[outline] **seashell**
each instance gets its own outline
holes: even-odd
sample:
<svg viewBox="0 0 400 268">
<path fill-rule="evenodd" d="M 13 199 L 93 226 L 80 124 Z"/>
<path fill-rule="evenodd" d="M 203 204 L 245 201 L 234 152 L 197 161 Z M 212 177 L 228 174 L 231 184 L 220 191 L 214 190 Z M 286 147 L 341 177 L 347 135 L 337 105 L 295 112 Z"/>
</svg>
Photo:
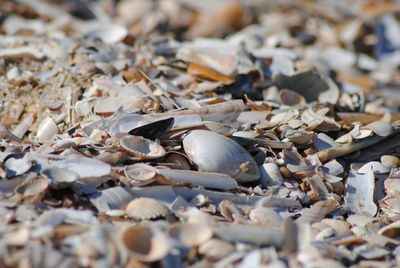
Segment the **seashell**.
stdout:
<svg viewBox="0 0 400 268">
<path fill-rule="evenodd" d="M 138 159 L 143 160 L 147 160 L 160 158 L 165 156 L 166 152 L 162 146 L 155 142 L 145 138 L 138 136 L 132 136 L 128 135 L 120 139 L 120 144 L 122 148 L 130 154 Z"/>
<path fill-rule="evenodd" d="M 387 167 L 390 168 L 394 168 L 392 167 L 399 166 L 400 164 L 400 159 L 398 157 L 390 155 L 382 155 L 380 159 L 382 164 Z"/>
<path fill-rule="evenodd" d="M 392 223 L 381 228 L 378 232 L 378 234 L 398 240 L 400 240 L 400 221 L 396 221 Z"/>
<path fill-rule="evenodd" d="M 139 220 L 147 220 L 154 219 L 167 216 L 170 212 L 168 208 L 164 204 L 157 200 L 150 198 L 138 198 L 131 201 L 127 206 L 125 210 L 127 216 L 134 219 Z"/>
<path fill-rule="evenodd" d="M 376 161 L 373 161 L 369 162 L 360 167 L 357 171 L 357 173 L 361 174 L 365 174 L 370 171 L 373 170 L 371 171 L 375 174 L 383 174 L 388 173 L 390 172 L 390 168 L 384 165 L 380 162 Z"/>
<path fill-rule="evenodd" d="M 282 226 L 283 220 L 280 216 L 274 209 L 265 207 L 259 207 L 255 208 L 250 211 L 249 218 L 253 223 L 272 227 L 278 227 Z"/>
<path fill-rule="evenodd" d="M 32 165 L 32 164 L 31 160 L 30 162 L 27 157 L 19 158 L 10 157 L 5 161 L 4 165 L 7 177 L 12 177 L 21 175 L 27 172 L 31 169 Z"/>
<path fill-rule="evenodd" d="M 174 119 L 173 117 L 165 119 L 157 120 L 153 122 L 140 126 L 136 127 L 128 132 L 130 135 L 141 136 L 149 139 L 154 140 L 158 137 L 163 133 L 171 129 L 174 124 Z"/>
<path fill-rule="evenodd" d="M 280 170 L 277 164 L 271 163 L 266 163 L 259 167 L 260 171 L 260 182 L 263 187 L 280 186 L 283 182 L 283 178 L 280 172 Z"/>
<path fill-rule="evenodd" d="M 31 197 L 42 196 L 43 198 L 44 193 L 48 187 L 49 184 L 47 179 L 44 178 L 40 176 L 37 177 L 32 179 L 30 179 L 26 180 L 17 186 L 14 191 L 18 194 L 25 198 L 27 197 Z"/>
<path fill-rule="evenodd" d="M 56 123 L 52 118 L 48 117 L 47 117 L 39 124 L 37 132 L 37 137 L 40 142 L 51 140 L 58 132 L 58 127 Z"/>
<path fill-rule="evenodd" d="M 42 52 L 35 48 L 27 46 L 20 46 L 20 47 L 5 49 L 1 49 L 0 52 L 0 57 L 7 59 L 11 59 L 30 58 L 35 60 L 39 60 L 41 59 L 45 56 Z"/>
<path fill-rule="evenodd" d="M 217 260 L 218 260 L 234 252 L 235 250 L 235 246 L 230 243 L 217 239 L 210 239 L 204 243 L 199 246 L 199 253 L 210 259 Z"/>
<path fill-rule="evenodd" d="M 31 127 L 32 126 L 35 119 L 33 114 L 31 113 L 27 114 L 24 119 L 14 128 L 12 132 L 16 137 L 21 138 L 25 135 L 25 134 Z"/>
<path fill-rule="evenodd" d="M 143 97 L 133 96 L 125 96 L 123 97 L 110 97 L 96 100 L 94 107 L 94 112 L 97 114 L 105 115 L 109 115 L 114 113 L 118 111 L 121 107 L 125 110 L 131 110 L 135 108 L 141 108 L 143 105 L 144 100 Z"/>
<path fill-rule="evenodd" d="M 121 25 L 115 24 L 111 24 L 94 31 L 88 34 L 103 41 L 104 43 L 109 44 L 113 44 L 121 41 L 127 36 L 128 32 L 127 28 Z"/>
<path fill-rule="evenodd" d="M 191 163 L 187 156 L 184 154 L 179 152 L 171 151 L 167 153 L 165 159 L 164 157 L 164 162 L 167 163 L 175 164 L 177 169 L 184 170 L 190 170 L 191 168 Z"/>
<path fill-rule="evenodd" d="M 124 173 L 126 177 L 130 179 L 130 181 L 129 181 L 132 185 L 141 186 L 149 184 L 153 182 L 156 178 L 157 172 L 155 168 L 149 165 L 142 163 L 135 163 L 137 164 L 129 165 L 124 167 Z"/>
<path fill-rule="evenodd" d="M 71 171 L 77 173 L 80 178 L 91 177 L 101 177 L 110 174 L 111 170 L 111 166 L 105 163 L 98 160 L 92 158 L 80 157 L 75 157 L 69 159 L 58 161 L 52 161 L 51 164 L 56 167 L 60 168 L 64 168 Z"/>
<path fill-rule="evenodd" d="M 374 216 L 377 212 L 377 207 L 373 200 L 375 184 L 374 177 L 372 170 L 368 170 L 365 174 L 359 174 L 352 170 L 350 170 L 346 185 L 346 189 L 345 201 L 351 212 L 358 214 L 370 216 Z"/>
<path fill-rule="evenodd" d="M 50 181 L 50 185 L 52 188 L 59 189 L 67 187 L 72 183 L 79 179 L 79 178 L 78 174 L 70 170 L 63 168 L 54 167 L 50 167 L 43 170 L 42 170 L 41 174 Z"/>
<path fill-rule="evenodd" d="M 300 132 L 296 132 L 286 137 L 290 140 L 288 141 L 290 141 L 294 143 L 294 144 L 305 145 L 313 143 L 314 140 L 316 135 L 315 134 L 314 132 L 306 132 L 298 131 Z"/>
<path fill-rule="evenodd" d="M 213 132 L 205 130 L 194 130 L 184 137 L 183 142 L 184 149 L 189 158 L 197 165 L 199 171 L 224 173 L 236 179 L 240 182 L 247 182 L 257 180 L 260 176 L 257 164 L 250 154 L 245 149 L 229 138 Z"/>
<path fill-rule="evenodd" d="M 218 208 L 219 211 L 222 216 L 226 219 L 231 222 L 240 223 L 246 223 L 248 222 L 246 218 L 244 216 L 241 210 L 236 207 L 234 203 L 229 200 L 224 200 L 219 203 Z"/>
<path fill-rule="evenodd" d="M 281 91 L 280 89 L 279 95 L 278 97 L 280 102 L 285 105 L 292 106 L 301 104 L 305 104 L 306 102 L 305 98 L 301 95 L 291 90 L 286 89 L 282 89 Z"/>
<path fill-rule="evenodd" d="M 193 185 L 198 185 L 203 186 L 207 188 L 224 189 L 228 190 L 230 189 L 234 189 L 238 187 L 237 181 L 228 175 L 219 173 L 203 172 L 194 171 L 188 170 L 182 170 L 163 168 L 157 168 L 158 175 L 159 174 L 177 183 L 189 183 Z"/>
<path fill-rule="evenodd" d="M 381 120 L 379 120 L 370 123 L 363 127 L 363 129 L 368 129 L 374 132 L 376 135 L 385 137 L 393 133 L 394 130 L 392 125 L 391 124 Z"/>
<path fill-rule="evenodd" d="M 145 115 L 135 114 L 127 114 L 129 115 L 122 116 L 116 119 L 114 123 L 110 126 L 109 130 L 110 136 L 115 137 L 122 134 L 126 134 L 133 129 L 140 126 L 145 125 L 151 122 L 150 118 L 143 116 Z"/>
<path fill-rule="evenodd" d="M 319 221 L 323 219 L 327 215 L 334 211 L 337 207 L 337 203 L 336 201 L 331 199 L 327 199 L 327 200 L 318 201 L 318 202 L 314 204 L 311 208 L 302 210 L 302 215 L 298 218 L 296 222 L 301 223 L 314 223 Z"/>
<path fill-rule="evenodd" d="M 122 242 L 131 257 L 138 260 L 147 262 L 151 262 L 159 260 L 163 258 L 167 255 L 170 250 L 171 246 L 168 237 L 159 230 L 153 227 L 141 225 L 138 225 L 127 228 L 122 234 Z"/>
<path fill-rule="evenodd" d="M 178 111 L 169 111 L 159 115 L 163 116 L 167 116 L 188 115 L 200 115 L 202 120 L 207 121 L 222 122 L 226 121 L 229 122 L 234 120 L 238 117 L 239 113 L 243 111 L 246 107 L 242 100 L 232 100 L 234 101 L 229 101 L 210 105 L 198 108 L 194 108 L 186 110 Z"/>
<path fill-rule="evenodd" d="M 217 81 L 225 85 L 227 85 L 231 84 L 235 82 L 235 78 L 231 76 L 224 75 L 218 72 L 211 69 L 198 64 L 192 63 L 193 64 L 189 64 L 187 71 L 188 73 L 198 77 L 214 81 Z"/>
<path fill-rule="evenodd" d="M 215 235 L 226 241 L 247 243 L 259 245 L 270 245 L 276 247 L 281 247 L 283 243 L 284 239 L 283 234 L 280 229 L 276 228 L 265 228 L 265 226 L 257 225 L 231 224 L 219 224 L 213 227 Z"/>
<path fill-rule="evenodd" d="M 320 222 L 327 225 L 334 230 L 336 234 L 344 234 L 349 233 L 351 232 L 350 228 L 351 226 L 349 223 L 342 220 L 330 219 L 324 219 Z"/>
<path fill-rule="evenodd" d="M 384 181 L 384 187 L 387 194 L 394 196 L 400 196 L 400 179 L 389 179 L 389 178 Z"/>
<path fill-rule="evenodd" d="M 205 224 L 193 223 L 178 223 L 171 226 L 168 230 L 169 235 L 174 238 L 178 241 L 183 245 L 187 247 L 191 247 L 200 245 L 207 241 L 211 238 L 213 233 L 211 228 Z"/>
</svg>

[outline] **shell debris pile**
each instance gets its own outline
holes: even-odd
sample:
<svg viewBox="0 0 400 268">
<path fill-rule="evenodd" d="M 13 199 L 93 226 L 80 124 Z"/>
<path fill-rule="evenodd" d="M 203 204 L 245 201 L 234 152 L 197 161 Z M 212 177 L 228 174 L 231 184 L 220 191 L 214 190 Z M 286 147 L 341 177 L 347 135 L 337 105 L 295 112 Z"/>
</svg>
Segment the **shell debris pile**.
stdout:
<svg viewBox="0 0 400 268">
<path fill-rule="evenodd" d="M 373 267 L 397 267 L 400 262 L 400 25 L 398 1 L 201 0 L 1 0 L 0 8 L 0 267 Z"/>
</svg>

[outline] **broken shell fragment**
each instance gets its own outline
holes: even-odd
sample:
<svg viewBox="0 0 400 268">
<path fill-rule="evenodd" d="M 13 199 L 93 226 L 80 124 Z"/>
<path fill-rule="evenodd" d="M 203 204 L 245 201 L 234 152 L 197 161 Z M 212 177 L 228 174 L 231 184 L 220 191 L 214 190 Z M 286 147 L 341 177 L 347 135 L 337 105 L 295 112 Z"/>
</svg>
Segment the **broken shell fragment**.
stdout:
<svg viewBox="0 0 400 268">
<path fill-rule="evenodd" d="M 139 220 L 147 220 L 154 219 L 167 216 L 170 212 L 168 208 L 164 204 L 157 200 L 150 198 L 138 198 L 131 201 L 127 206 L 125 210 L 127 216 L 134 219 Z"/>
<path fill-rule="evenodd" d="M 15 188 L 15 193 L 17 193 L 23 197 L 25 198 L 28 197 L 33 197 L 42 195 L 45 192 L 49 185 L 48 180 L 40 176 L 30 179 L 26 180 L 19 185 Z"/>
<path fill-rule="evenodd" d="M 140 160 L 147 160 L 160 158 L 165 156 L 166 152 L 162 146 L 155 142 L 144 138 L 139 136 L 135 136 L 127 135 L 120 139 L 120 144 L 123 149 L 133 156 Z"/>
<path fill-rule="evenodd" d="M 247 182 L 257 180 L 260 176 L 258 167 L 252 156 L 241 146 L 229 138 L 213 132 L 205 130 L 194 130 L 184 137 L 183 142 L 184 149 L 188 156 L 198 167 L 199 171 L 210 172 L 214 172 L 227 174 L 238 180 L 238 182 Z"/>
<path fill-rule="evenodd" d="M 58 132 L 58 127 L 54 120 L 52 118 L 48 117 L 47 117 L 39 124 L 37 132 L 37 137 L 39 141 L 47 141 L 52 139 Z"/>
</svg>

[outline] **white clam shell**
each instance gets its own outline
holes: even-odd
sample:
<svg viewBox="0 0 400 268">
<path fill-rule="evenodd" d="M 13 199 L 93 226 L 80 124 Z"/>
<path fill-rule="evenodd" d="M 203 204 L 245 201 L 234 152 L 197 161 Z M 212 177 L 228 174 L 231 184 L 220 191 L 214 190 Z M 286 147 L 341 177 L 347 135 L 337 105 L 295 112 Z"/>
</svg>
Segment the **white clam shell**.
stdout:
<svg viewBox="0 0 400 268">
<path fill-rule="evenodd" d="M 222 135 L 206 130 L 194 130 L 184 137 L 183 142 L 184 149 L 189 158 L 197 165 L 199 171 L 210 172 L 214 172 L 227 174 L 241 182 L 247 182 L 257 180 L 260 176 L 257 164 L 251 155 L 242 147 L 234 141 Z"/>
<path fill-rule="evenodd" d="M 249 218 L 253 223 L 273 227 L 279 227 L 283 224 L 283 220 L 280 216 L 274 209 L 265 207 L 257 207 L 250 211 Z"/>
<path fill-rule="evenodd" d="M 51 140 L 58 132 L 58 127 L 54 120 L 52 118 L 48 117 L 47 117 L 39 124 L 37 133 L 37 137 L 39 141 L 44 141 Z"/>
<path fill-rule="evenodd" d="M 220 259 L 226 256 L 235 251 L 235 246 L 230 243 L 217 239 L 210 239 L 204 243 L 199 246 L 199 253 L 206 256 L 207 258 L 214 259 Z"/>
<path fill-rule="evenodd" d="M 211 238 L 213 233 L 211 228 L 207 225 L 196 223 L 177 223 L 170 227 L 168 231 L 169 235 L 174 238 L 178 240 L 181 244 L 187 247 L 197 246 L 203 243 Z"/>
<path fill-rule="evenodd" d="M 126 207 L 125 211 L 128 217 L 139 220 L 145 220 L 154 219 L 167 216 L 170 212 L 168 208 L 164 204 L 157 200 L 150 198 L 138 198 L 131 201 Z"/>
<path fill-rule="evenodd" d="M 120 146 L 130 154 L 141 160 L 147 160 L 160 158 L 165 156 L 166 152 L 162 146 L 152 140 L 146 139 L 140 136 L 127 135 L 120 139 Z"/>
<path fill-rule="evenodd" d="M 30 170 L 32 166 L 32 162 L 28 160 L 29 159 L 27 157 L 19 158 L 10 157 L 4 164 L 5 169 L 6 167 L 6 171 L 7 177 L 16 176 L 18 176 L 23 174 Z"/>
<path fill-rule="evenodd" d="M 261 174 L 260 182 L 263 187 L 278 186 L 282 184 L 283 182 L 283 178 L 280 172 L 280 170 L 277 164 L 273 163 L 265 163 L 259 167 L 260 169 L 260 176 Z"/>
</svg>

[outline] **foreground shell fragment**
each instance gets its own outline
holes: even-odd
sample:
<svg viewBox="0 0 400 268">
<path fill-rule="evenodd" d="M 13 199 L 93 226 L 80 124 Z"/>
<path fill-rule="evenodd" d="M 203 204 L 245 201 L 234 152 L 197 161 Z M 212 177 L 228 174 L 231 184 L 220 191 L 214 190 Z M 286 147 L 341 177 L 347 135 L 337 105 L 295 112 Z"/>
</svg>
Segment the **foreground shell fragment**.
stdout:
<svg viewBox="0 0 400 268">
<path fill-rule="evenodd" d="M 363 267 L 398 267 L 400 247 L 400 152 L 400 103 L 399 84 L 400 26 L 396 1 L 324 1 L 152 0 L 84 0 L 2 0 L 0 4 L 0 202 L 0 267 L 7 267 Z"/>
</svg>

